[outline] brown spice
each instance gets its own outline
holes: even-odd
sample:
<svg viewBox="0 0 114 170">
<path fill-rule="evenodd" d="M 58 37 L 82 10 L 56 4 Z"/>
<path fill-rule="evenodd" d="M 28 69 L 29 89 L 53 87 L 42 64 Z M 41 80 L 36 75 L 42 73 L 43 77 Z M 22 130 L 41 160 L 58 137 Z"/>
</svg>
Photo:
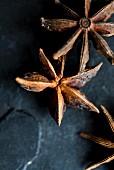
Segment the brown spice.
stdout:
<svg viewBox="0 0 114 170">
<path fill-rule="evenodd" d="M 108 37 L 114 35 L 114 23 L 106 22 L 114 12 L 114 0 L 108 5 L 103 8 L 99 11 L 93 16 L 89 18 L 89 16 L 88 16 L 90 8 L 91 0 L 85 0 L 85 16 L 82 18 L 75 12 L 68 7 L 59 1 L 61 0 L 55 0 L 55 3 L 61 6 L 63 9 L 67 14 L 69 16 L 73 19 L 72 20 L 64 19 L 47 19 L 41 18 L 42 26 L 46 28 L 51 31 L 63 31 L 67 29 L 69 29 L 73 27 L 77 27 L 78 26 L 79 28 L 72 36 L 63 47 L 56 52 L 53 56 L 54 59 L 58 59 L 58 58 L 67 54 L 67 52 L 71 50 L 74 44 L 78 37 L 81 33 L 82 31 L 85 35 L 83 36 L 86 37 L 86 41 L 88 44 L 88 32 L 90 36 L 90 38 L 93 42 L 94 47 L 102 54 L 113 64 L 114 64 L 114 54 L 110 48 L 107 43 L 101 36 L 106 36 Z M 83 46 L 86 45 L 83 41 Z"/>
<path fill-rule="evenodd" d="M 23 88 L 29 91 L 38 92 L 42 91 L 47 88 L 51 88 L 53 91 L 50 95 L 50 105 L 49 107 L 50 113 L 57 123 L 59 125 L 60 125 L 63 117 L 63 113 L 65 110 L 65 106 L 66 104 L 73 107 L 77 108 L 86 108 L 87 110 L 94 111 L 99 113 L 99 111 L 92 103 L 88 101 L 84 94 L 82 93 L 78 90 L 77 89 L 82 87 L 96 75 L 102 64 L 102 63 L 92 69 L 85 69 L 86 64 L 81 63 L 80 66 L 79 73 L 76 75 L 71 77 L 65 78 L 63 78 L 64 67 L 65 63 L 65 57 L 63 57 L 59 58 L 58 75 L 56 73 L 54 68 L 50 62 L 45 55 L 42 49 L 40 49 L 39 56 L 39 58 L 43 66 L 42 69 L 43 75 L 41 75 L 35 72 L 26 74 L 23 79 L 18 77 L 17 76 L 16 80 Z M 83 60 L 83 54 L 86 55 L 84 54 L 86 53 L 82 53 L 82 62 Z"/>
<path fill-rule="evenodd" d="M 94 136 L 89 134 L 83 133 L 81 133 L 80 136 L 86 138 L 95 142 L 107 148 L 113 148 L 114 150 L 114 143 L 106 139 L 104 139 L 100 137 Z M 92 165 L 85 170 L 90 170 L 94 169 L 99 166 L 105 163 L 107 163 L 113 160 L 114 160 L 114 154 L 101 161 L 97 163 Z M 114 132 L 114 121 L 112 117 L 108 112 L 102 105 L 101 107 L 108 121 L 111 128 L 112 132 Z"/>
</svg>

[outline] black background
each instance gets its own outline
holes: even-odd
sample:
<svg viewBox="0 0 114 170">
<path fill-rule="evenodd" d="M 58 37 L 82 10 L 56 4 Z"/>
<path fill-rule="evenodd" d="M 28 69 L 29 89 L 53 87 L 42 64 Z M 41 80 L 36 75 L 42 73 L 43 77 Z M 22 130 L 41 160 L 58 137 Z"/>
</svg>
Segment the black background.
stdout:
<svg viewBox="0 0 114 170">
<path fill-rule="evenodd" d="M 39 47 L 43 48 L 46 54 L 50 59 L 53 52 L 54 52 L 65 43 L 65 42 L 74 30 L 68 31 L 61 33 L 50 32 L 40 27 L 40 17 L 43 16 L 47 18 L 61 18 L 65 15 L 54 5 L 54 1 L 48 0 L 0 0 L 0 170 L 84 170 L 87 166 L 100 160 L 112 154 L 113 150 L 103 148 L 103 147 L 81 138 L 80 139 L 79 132 L 88 132 L 100 136 L 105 137 L 113 141 L 112 133 L 102 112 L 99 114 L 80 110 L 67 107 L 61 126 L 58 127 L 48 112 L 47 101 L 48 100 L 45 96 L 45 91 L 41 93 L 37 93 L 28 92 L 23 89 L 14 81 L 17 76 L 22 76 L 25 72 L 32 71 L 39 71 L 39 67 L 37 59 L 38 57 L 38 51 Z M 104 105 L 112 115 L 114 118 L 114 67 L 101 55 L 96 51 L 90 40 L 90 60 L 87 67 L 94 66 L 103 61 L 103 65 L 96 77 L 83 88 L 80 90 L 85 93 L 89 100 L 95 104 L 100 110 L 100 104 Z M 76 74 L 79 66 L 80 47 L 82 42 L 80 37 L 78 41 L 75 44 L 73 50 L 68 53 L 65 71 L 65 75 L 72 75 Z M 76 11 L 83 16 L 83 0 L 73 1 L 75 0 L 64 0 L 64 3 Z M 90 15 L 94 14 L 96 12 L 102 7 L 111 2 L 108 0 L 93 0 L 91 8 Z M 95 169 L 101 170 L 114 169 L 114 161 Z M 111 48 L 114 52 L 114 37 L 105 38 Z M 114 14 L 110 19 L 110 21 L 114 21 Z M 33 164 L 29 164 L 31 160 Z"/>
</svg>

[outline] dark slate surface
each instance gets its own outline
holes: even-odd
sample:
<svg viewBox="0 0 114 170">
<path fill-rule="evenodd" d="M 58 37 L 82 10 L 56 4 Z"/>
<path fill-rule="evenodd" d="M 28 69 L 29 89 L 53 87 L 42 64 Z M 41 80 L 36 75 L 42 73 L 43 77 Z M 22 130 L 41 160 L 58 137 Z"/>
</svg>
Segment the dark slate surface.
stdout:
<svg viewBox="0 0 114 170">
<path fill-rule="evenodd" d="M 45 93 L 34 94 L 26 91 L 19 86 L 15 81 L 15 76 L 21 76 L 28 71 L 36 71 L 40 69 L 37 61 L 38 49 L 40 47 L 44 48 L 45 53 L 50 56 L 55 51 L 67 40 L 70 35 L 70 31 L 66 33 L 52 33 L 40 28 L 39 18 L 42 16 L 55 17 L 62 15 L 54 5 L 54 1 L 34 0 L 0 0 L 0 170 L 83 170 L 92 163 L 100 160 L 111 154 L 110 149 L 105 149 L 87 140 L 80 138 L 79 133 L 80 131 L 88 132 L 106 137 L 113 140 L 112 135 L 106 120 L 102 113 L 99 115 L 92 112 L 82 111 L 68 107 L 63 119 L 61 127 L 58 127 L 53 120 L 48 112 L 47 105 L 47 98 L 45 97 Z M 90 82 L 81 90 L 87 95 L 88 99 L 94 103 L 99 108 L 100 104 L 105 105 L 114 117 L 114 66 L 111 66 L 109 62 L 94 49 L 90 41 L 90 60 L 89 65 L 93 66 L 103 61 L 104 65 L 95 78 Z M 75 44 L 73 51 L 68 54 L 66 68 L 66 74 L 74 74 L 76 71 L 76 62 L 72 62 L 78 58 L 79 58 L 81 39 Z M 91 10 L 91 15 L 106 4 L 110 2 L 109 0 L 92 0 L 93 10 Z M 82 0 L 75 1 L 71 0 L 71 1 L 66 0 L 65 3 L 74 9 L 81 11 L 83 6 Z M 96 169 L 98 170 L 106 170 L 108 169 L 113 170 L 114 164 L 113 162 L 102 166 Z M 114 51 L 114 37 L 105 38 L 113 51 Z M 114 21 L 114 16 L 112 16 L 110 21 Z"/>
</svg>

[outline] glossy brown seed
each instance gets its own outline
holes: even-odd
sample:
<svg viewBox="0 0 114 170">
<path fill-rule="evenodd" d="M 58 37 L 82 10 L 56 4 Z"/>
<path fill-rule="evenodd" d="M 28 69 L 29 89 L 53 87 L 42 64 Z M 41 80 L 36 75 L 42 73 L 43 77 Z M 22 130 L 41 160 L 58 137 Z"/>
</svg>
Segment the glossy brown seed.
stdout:
<svg viewBox="0 0 114 170">
<path fill-rule="evenodd" d="M 111 16 L 114 12 L 114 1 L 113 1 L 108 5 L 103 8 L 94 15 L 95 16 L 89 17 L 89 13 L 91 2 L 91 0 L 85 0 L 85 8 L 84 6 L 85 12 L 85 16 L 81 18 L 78 14 L 62 3 L 61 4 L 60 0 L 56 0 L 55 3 L 59 5 L 64 11 L 67 15 L 67 16 L 71 18 L 71 20 L 69 19 L 45 19 L 43 18 L 42 22 L 42 26 L 49 30 L 54 31 L 63 31 L 66 29 L 70 29 L 70 28 L 75 26 L 79 27 L 78 29 L 65 44 L 65 45 L 56 52 L 53 56 L 54 59 L 58 59 L 60 57 L 65 55 L 72 49 L 75 42 L 81 33 L 82 31 L 84 35 L 83 38 L 83 48 L 86 51 L 82 50 L 82 53 L 87 53 L 89 49 L 87 47 L 86 42 L 88 45 L 88 35 L 90 38 L 93 42 L 94 46 L 96 49 L 97 50 L 106 57 L 107 57 L 109 61 L 113 64 L 114 64 L 114 54 L 110 48 L 107 43 L 101 36 L 101 35 L 105 36 L 109 36 L 107 37 L 114 35 L 114 23 L 105 22 L 111 17 Z M 89 59 L 84 57 L 82 61 L 82 62 L 86 62 L 83 60 L 87 60 Z"/>
<path fill-rule="evenodd" d="M 60 126 L 63 116 L 63 114 L 65 110 L 65 106 L 66 104 L 70 106 L 82 108 L 84 108 L 88 110 L 98 112 L 99 114 L 99 110 L 90 102 L 87 99 L 83 93 L 76 89 L 73 89 L 74 85 L 78 88 L 83 86 L 95 76 L 100 68 L 102 64 L 102 63 L 92 69 L 86 70 L 84 66 L 83 68 L 81 62 L 80 67 L 84 69 L 83 70 L 73 77 L 65 78 L 63 78 L 64 67 L 65 63 L 65 57 L 60 57 L 57 63 L 58 70 L 58 74 L 57 75 L 54 68 L 52 65 L 45 55 L 42 49 L 40 49 L 39 54 L 39 59 L 43 67 L 42 66 L 42 71 L 43 75 L 39 75 L 38 73 L 31 73 L 25 74 L 27 75 L 22 78 L 16 78 L 16 81 L 25 89 L 29 91 L 38 92 L 42 91 L 47 88 L 51 88 L 51 92 L 49 96 L 50 102 L 49 109 L 50 113 L 59 126 Z"/>
<path fill-rule="evenodd" d="M 111 148 L 114 149 L 114 142 L 112 142 L 106 139 L 104 139 L 100 137 L 94 136 L 89 134 L 83 133 L 81 133 L 80 136 L 84 138 L 86 138 L 99 144 L 107 148 Z M 101 161 L 97 163 L 92 165 L 85 170 L 91 170 L 96 168 L 105 163 L 107 163 L 113 160 L 114 160 L 114 154 Z M 106 107 L 101 106 L 102 109 L 108 121 L 111 128 L 112 132 L 114 132 L 114 121 L 112 117 L 105 108 Z"/>
</svg>

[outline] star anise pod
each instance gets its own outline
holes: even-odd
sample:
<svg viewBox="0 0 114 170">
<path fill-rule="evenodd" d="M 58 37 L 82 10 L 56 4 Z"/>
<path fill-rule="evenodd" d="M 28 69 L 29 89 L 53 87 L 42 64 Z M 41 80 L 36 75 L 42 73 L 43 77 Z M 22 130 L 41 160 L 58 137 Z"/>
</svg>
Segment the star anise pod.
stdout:
<svg viewBox="0 0 114 170">
<path fill-rule="evenodd" d="M 89 134 L 83 133 L 79 134 L 82 136 L 80 137 L 83 137 L 93 141 L 107 148 L 111 148 L 114 149 L 114 142 L 109 141 L 109 140 L 101 138 L 101 137 L 94 136 Z M 105 163 L 107 163 L 113 160 L 114 160 L 114 154 L 97 163 L 92 165 L 85 170 L 91 170 Z M 111 129 L 114 134 L 114 121 L 112 117 L 108 112 L 102 105 L 101 107 L 109 123 Z"/>
<path fill-rule="evenodd" d="M 51 88 L 53 90 L 52 91 L 49 96 L 50 101 L 50 105 L 49 107 L 50 113 L 57 123 L 59 125 L 60 125 L 63 117 L 64 108 L 65 104 L 66 104 L 73 107 L 84 108 L 91 111 L 99 112 L 99 110 L 90 102 L 86 99 L 85 95 L 77 89 L 82 87 L 96 75 L 102 64 L 102 63 L 92 69 L 87 69 L 85 70 L 85 68 L 80 66 L 82 68 L 77 75 L 71 77 L 65 78 L 63 78 L 63 74 L 65 62 L 65 57 L 61 57 L 59 62 L 58 69 L 58 73 L 57 75 L 54 68 L 52 65 L 45 55 L 42 49 L 40 49 L 39 54 L 39 59 L 42 64 L 42 69 L 43 75 L 41 75 L 35 72 L 26 74 L 23 79 L 18 77 L 17 76 L 16 80 L 23 88 L 29 91 L 38 92 L 42 91 L 47 88 Z"/>
<path fill-rule="evenodd" d="M 101 36 L 106 36 L 108 37 L 114 35 L 114 23 L 110 22 L 106 22 L 114 12 L 114 0 L 108 5 L 103 8 L 94 15 L 95 16 L 89 17 L 89 13 L 91 2 L 91 0 L 85 0 L 85 16 L 82 18 L 75 12 L 71 9 L 62 3 L 61 4 L 60 0 L 55 0 L 55 3 L 61 6 L 65 12 L 71 19 L 44 19 L 43 17 L 41 18 L 42 26 L 46 28 L 51 31 L 61 31 L 59 32 L 72 28 L 72 27 L 76 27 L 80 28 L 76 30 L 76 31 L 62 48 L 57 51 L 53 56 L 54 59 L 58 59 L 58 58 L 67 54 L 67 52 L 71 50 L 73 46 L 79 35 L 83 32 L 84 36 L 85 39 L 86 37 L 86 43 L 88 43 L 88 36 L 92 41 L 95 48 L 102 54 L 113 64 L 114 64 L 114 54 L 110 48 L 107 43 Z M 83 41 L 83 45 L 85 45 L 84 43 Z"/>
</svg>

